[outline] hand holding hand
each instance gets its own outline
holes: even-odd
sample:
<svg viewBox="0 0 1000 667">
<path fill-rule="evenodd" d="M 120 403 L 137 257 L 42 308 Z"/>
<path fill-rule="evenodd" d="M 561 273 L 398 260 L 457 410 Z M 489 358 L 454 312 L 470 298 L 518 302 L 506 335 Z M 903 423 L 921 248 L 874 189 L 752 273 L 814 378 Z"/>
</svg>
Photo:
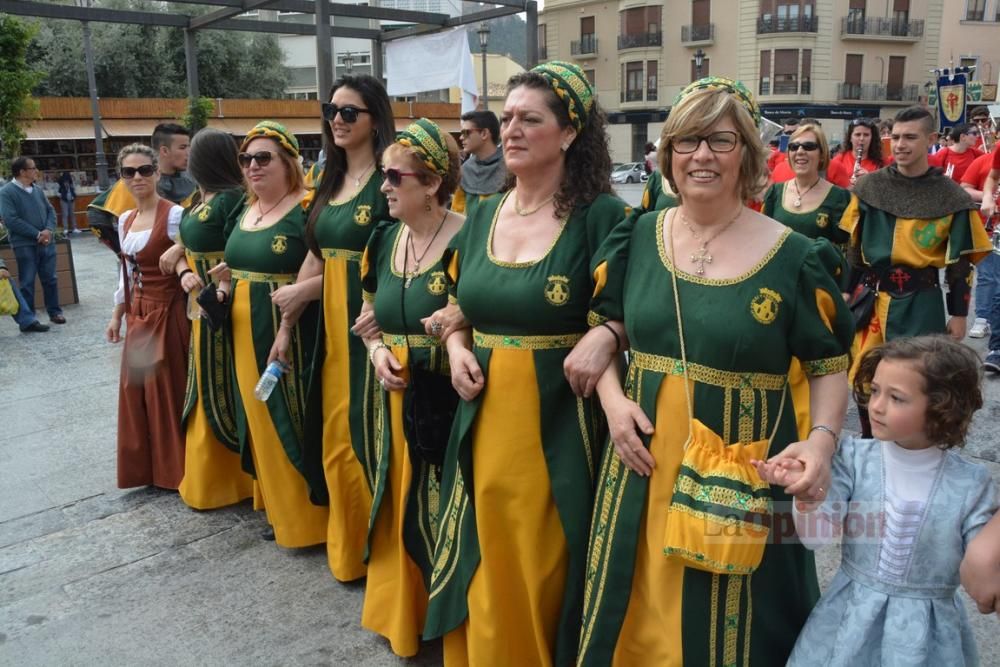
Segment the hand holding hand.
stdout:
<svg viewBox="0 0 1000 667">
<path fill-rule="evenodd" d="M 462 399 L 468 401 L 473 400 L 484 389 L 484 376 L 477 360 L 472 351 L 465 348 L 450 351 L 449 360 L 451 369 L 452 383 L 457 392 Z"/>
<path fill-rule="evenodd" d="M 159 270 L 165 274 L 176 272 L 178 262 L 184 257 L 185 250 L 184 247 L 178 244 L 174 244 L 161 255 L 158 261 Z"/>
<path fill-rule="evenodd" d="M 564 374 L 575 395 L 587 398 L 591 396 L 600 378 L 618 351 L 618 339 L 604 326 L 592 328 L 573 348 L 564 360 Z"/>
<path fill-rule="evenodd" d="M 184 274 L 180 281 L 182 289 L 189 294 L 192 290 L 204 288 L 204 284 L 199 275 L 193 271 L 189 271 Z"/>
<path fill-rule="evenodd" d="M 421 320 L 427 334 L 438 338 L 443 342 L 454 332 L 468 327 L 472 324 L 466 319 L 458 304 L 450 303 L 443 308 L 438 310 L 428 317 Z"/>
</svg>

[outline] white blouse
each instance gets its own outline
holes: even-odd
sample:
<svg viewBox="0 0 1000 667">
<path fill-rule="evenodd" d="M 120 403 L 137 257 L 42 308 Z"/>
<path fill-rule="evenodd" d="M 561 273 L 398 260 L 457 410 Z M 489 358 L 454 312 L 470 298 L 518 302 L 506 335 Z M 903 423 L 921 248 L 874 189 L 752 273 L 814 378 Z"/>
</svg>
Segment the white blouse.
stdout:
<svg viewBox="0 0 1000 667">
<path fill-rule="evenodd" d="M 130 255 L 135 255 L 145 248 L 149 241 L 154 228 L 140 231 L 132 231 L 125 235 L 125 222 L 133 211 L 129 210 L 120 216 L 118 222 L 118 233 L 123 254 Z M 173 205 L 169 211 L 167 223 L 167 234 L 170 239 L 176 241 L 179 231 L 179 226 L 184 210 L 180 205 Z M 124 279 L 124 274 L 119 271 L 118 287 L 114 294 L 114 301 L 115 305 L 124 303 L 125 296 Z M 132 268 L 129 262 L 125 262 L 125 268 L 129 278 L 131 280 Z"/>
</svg>

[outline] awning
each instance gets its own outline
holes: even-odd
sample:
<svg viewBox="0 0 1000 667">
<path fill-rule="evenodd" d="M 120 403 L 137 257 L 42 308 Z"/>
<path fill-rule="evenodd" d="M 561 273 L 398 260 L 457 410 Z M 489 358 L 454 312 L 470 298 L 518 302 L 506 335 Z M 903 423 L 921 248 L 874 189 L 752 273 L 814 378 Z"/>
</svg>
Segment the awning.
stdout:
<svg viewBox="0 0 1000 667">
<path fill-rule="evenodd" d="M 95 139 L 93 122 L 89 120 L 37 120 L 25 128 L 26 140 L 54 140 Z M 105 138 L 108 133 L 105 129 Z"/>
<path fill-rule="evenodd" d="M 155 127 L 160 121 L 156 120 L 138 119 L 102 119 L 102 124 L 107 134 L 112 137 L 133 137 L 142 138 L 144 143 L 148 143 Z"/>
<path fill-rule="evenodd" d="M 209 127 L 225 131 L 237 137 L 244 137 L 261 119 L 245 118 L 210 118 L 207 122 Z M 293 118 L 283 119 L 274 119 L 284 125 L 292 134 L 321 134 L 320 118 Z"/>
</svg>

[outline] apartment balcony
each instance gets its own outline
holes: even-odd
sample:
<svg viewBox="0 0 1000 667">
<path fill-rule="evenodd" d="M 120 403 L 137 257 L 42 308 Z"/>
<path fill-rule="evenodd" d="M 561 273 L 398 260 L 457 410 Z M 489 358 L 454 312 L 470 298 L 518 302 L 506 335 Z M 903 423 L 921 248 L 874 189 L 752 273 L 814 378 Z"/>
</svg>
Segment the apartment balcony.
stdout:
<svg viewBox="0 0 1000 667">
<path fill-rule="evenodd" d="M 758 18 L 757 25 L 757 35 L 772 34 L 795 33 L 818 33 L 818 17 L 814 16 L 800 16 L 793 18 Z"/>
<path fill-rule="evenodd" d="M 579 59 L 592 57 L 596 57 L 598 50 L 598 40 L 594 34 L 582 35 L 580 40 L 571 42 L 571 55 Z"/>
<path fill-rule="evenodd" d="M 643 101 L 643 90 L 641 89 L 629 89 L 620 91 L 620 102 L 639 102 Z M 654 92 L 654 100 L 655 98 L 655 90 Z"/>
<path fill-rule="evenodd" d="M 845 100 L 913 104 L 919 101 L 921 87 L 917 84 L 908 84 L 896 87 L 891 87 L 886 84 L 869 82 L 860 84 L 841 82 L 838 86 L 838 100 Z"/>
<path fill-rule="evenodd" d="M 758 90 L 758 96 L 788 96 L 807 95 L 811 94 L 811 83 L 809 79 L 805 79 L 800 81 L 776 81 L 764 80 L 760 82 Z"/>
<path fill-rule="evenodd" d="M 686 25 L 682 26 L 681 42 L 686 46 L 692 46 L 710 45 L 714 43 L 714 23 L 709 23 L 700 25 Z"/>
<path fill-rule="evenodd" d="M 619 35 L 618 40 L 618 50 L 637 48 L 658 47 L 662 45 L 662 32 L 649 32 L 647 33 L 638 33 Z"/>
<path fill-rule="evenodd" d="M 841 23 L 841 38 L 847 40 L 854 40 L 919 42 L 924 33 L 924 20 L 913 20 L 907 21 L 880 17 L 869 18 L 843 17 Z"/>
</svg>

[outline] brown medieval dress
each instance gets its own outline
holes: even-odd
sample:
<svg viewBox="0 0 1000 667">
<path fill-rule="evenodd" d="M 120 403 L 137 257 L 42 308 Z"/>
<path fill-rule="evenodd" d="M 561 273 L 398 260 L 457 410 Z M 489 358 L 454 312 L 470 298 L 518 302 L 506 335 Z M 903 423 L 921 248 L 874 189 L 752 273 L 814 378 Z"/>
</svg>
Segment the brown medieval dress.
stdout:
<svg viewBox="0 0 1000 667">
<path fill-rule="evenodd" d="M 177 490 L 184 475 L 184 431 L 181 420 L 186 384 L 190 325 L 186 315 L 186 296 L 176 275 L 161 273 L 158 267 L 159 256 L 174 244 L 168 230 L 172 226 L 175 237 L 182 209 L 166 200 L 160 200 L 154 222 L 143 245 L 138 231 L 129 239 L 130 230 L 137 211 L 124 213 L 119 222 L 123 263 L 121 288 L 116 296 L 117 303 L 124 297 L 126 325 L 120 379 L 117 451 L 118 455 L 117 478 L 119 489 L 148 485 Z"/>
</svg>

